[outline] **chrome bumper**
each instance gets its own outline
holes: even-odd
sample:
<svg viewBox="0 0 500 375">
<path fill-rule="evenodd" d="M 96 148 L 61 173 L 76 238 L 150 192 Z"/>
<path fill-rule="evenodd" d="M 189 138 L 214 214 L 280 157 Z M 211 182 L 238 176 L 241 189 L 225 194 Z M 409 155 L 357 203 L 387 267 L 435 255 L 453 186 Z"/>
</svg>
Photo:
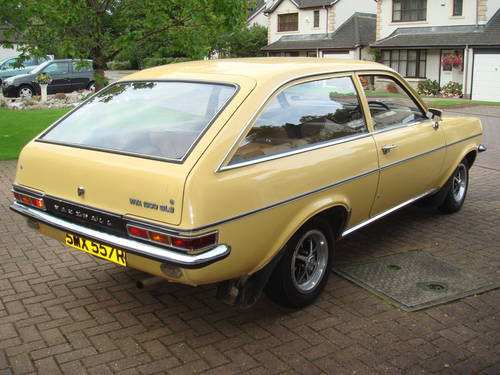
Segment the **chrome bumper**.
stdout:
<svg viewBox="0 0 500 375">
<path fill-rule="evenodd" d="M 479 153 L 484 152 L 487 150 L 486 146 L 485 146 L 482 144 L 481 143 L 478 147 L 478 151 Z"/>
<path fill-rule="evenodd" d="M 202 253 L 193 255 L 180 253 L 176 251 L 165 248 L 143 243 L 132 239 L 124 238 L 105 233 L 60 219 L 40 210 L 28 207 L 16 202 L 9 206 L 11 210 L 34 220 L 64 231 L 74 234 L 121 249 L 136 255 L 146 257 L 157 261 L 172 264 L 184 268 L 201 268 L 225 258 L 230 254 L 230 247 L 222 244 L 212 249 Z"/>
</svg>

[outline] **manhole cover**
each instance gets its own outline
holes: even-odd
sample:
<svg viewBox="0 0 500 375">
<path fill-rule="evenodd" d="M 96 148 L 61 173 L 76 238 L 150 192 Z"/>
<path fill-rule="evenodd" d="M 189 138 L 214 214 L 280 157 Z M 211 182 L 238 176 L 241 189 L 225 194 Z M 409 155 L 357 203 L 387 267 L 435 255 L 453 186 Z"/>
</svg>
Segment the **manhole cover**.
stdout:
<svg viewBox="0 0 500 375">
<path fill-rule="evenodd" d="M 405 311 L 415 311 L 451 301 L 499 287 L 500 282 L 496 282 L 471 272 L 462 269 L 438 259 L 422 251 L 411 251 L 403 253 L 382 257 L 366 262 L 339 265 L 333 269 L 338 274 L 350 280 L 364 288 L 388 300 Z"/>
</svg>

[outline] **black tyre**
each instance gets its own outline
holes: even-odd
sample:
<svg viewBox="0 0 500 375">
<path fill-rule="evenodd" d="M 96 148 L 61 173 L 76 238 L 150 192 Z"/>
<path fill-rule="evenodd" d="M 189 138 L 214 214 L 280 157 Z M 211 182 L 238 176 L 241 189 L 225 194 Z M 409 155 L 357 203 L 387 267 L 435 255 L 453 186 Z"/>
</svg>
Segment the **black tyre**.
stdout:
<svg viewBox="0 0 500 375">
<path fill-rule="evenodd" d="M 448 192 L 442 204 L 438 207 L 440 211 L 447 214 L 456 212 L 460 210 L 465 200 L 468 188 L 469 182 L 469 170 L 467 161 L 464 158 L 460 163 L 454 172 L 450 179 L 450 187 Z"/>
<path fill-rule="evenodd" d="M 324 219 L 314 219 L 298 230 L 285 246 L 284 253 L 266 286 L 266 294 L 275 302 L 286 307 L 299 308 L 309 305 L 317 298 L 324 288 L 330 273 L 334 251 L 334 242 L 331 228 Z"/>
<path fill-rule="evenodd" d="M 34 91 L 32 87 L 28 85 L 23 85 L 19 88 L 18 92 L 18 96 L 21 97 L 30 98 L 34 95 Z"/>
</svg>

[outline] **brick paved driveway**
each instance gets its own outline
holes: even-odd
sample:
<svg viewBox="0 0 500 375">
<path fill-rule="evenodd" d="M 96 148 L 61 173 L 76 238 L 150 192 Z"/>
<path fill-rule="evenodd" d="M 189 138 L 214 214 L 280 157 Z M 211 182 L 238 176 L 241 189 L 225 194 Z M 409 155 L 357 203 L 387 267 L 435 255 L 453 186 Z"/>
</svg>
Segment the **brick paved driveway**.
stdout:
<svg viewBox="0 0 500 375">
<path fill-rule="evenodd" d="M 217 302 L 212 286 L 196 288 L 164 283 L 142 290 L 134 289 L 134 279 L 141 277 L 139 272 L 122 268 L 65 247 L 28 229 L 23 219 L 7 210 L 11 200 L 10 186 L 16 162 L 0 162 L 0 374 L 38 373 L 43 374 L 146 374 L 163 373 L 182 374 L 287 373 L 310 374 L 371 374 L 432 373 L 457 374 L 500 374 L 500 289 L 415 313 L 404 313 L 336 275 L 330 279 L 325 292 L 315 304 L 301 311 L 279 308 L 263 297 L 252 310 L 239 311 Z M 456 215 L 444 216 L 431 211 L 408 207 L 338 243 L 336 261 L 353 261 L 414 249 L 421 249 L 445 260 L 500 280 L 500 111 L 475 107 L 470 109 L 460 109 L 458 114 L 481 111 L 490 148 L 471 171 L 471 187 L 464 209 Z"/>
</svg>

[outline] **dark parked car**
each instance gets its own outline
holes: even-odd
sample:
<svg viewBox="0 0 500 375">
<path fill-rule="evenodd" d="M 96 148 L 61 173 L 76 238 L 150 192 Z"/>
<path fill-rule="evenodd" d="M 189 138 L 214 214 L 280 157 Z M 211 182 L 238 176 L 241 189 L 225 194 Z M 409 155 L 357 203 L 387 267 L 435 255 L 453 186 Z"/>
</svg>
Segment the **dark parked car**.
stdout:
<svg viewBox="0 0 500 375">
<path fill-rule="evenodd" d="M 94 90 L 93 71 L 91 64 L 83 66 L 80 60 L 63 59 L 65 60 L 52 60 L 44 63 L 35 68 L 29 73 L 15 76 L 7 79 L 2 83 L 3 95 L 6 97 L 30 97 L 36 94 L 40 94 L 40 87 L 36 81 L 36 77 L 42 73 L 48 73 L 52 78 L 52 82 L 48 85 L 47 92 L 49 94 L 69 92 L 82 89 Z M 85 60 L 90 63 L 90 60 Z"/>
</svg>

